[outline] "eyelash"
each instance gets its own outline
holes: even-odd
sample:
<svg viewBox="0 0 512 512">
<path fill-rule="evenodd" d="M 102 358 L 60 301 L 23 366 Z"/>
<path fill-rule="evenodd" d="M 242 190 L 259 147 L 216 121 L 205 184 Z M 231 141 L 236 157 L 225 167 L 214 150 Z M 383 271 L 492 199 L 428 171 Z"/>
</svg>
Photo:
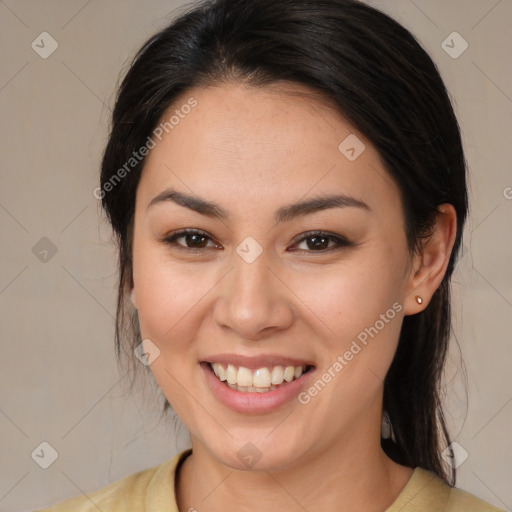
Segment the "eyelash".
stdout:
<svg viewBox="0 0 512 512">
<path fill-rule="evenodd" d="M 354 244 L 346 239 L 346 238 L 321 231 L 311 231 L 303 234 L 293 245 L 297 245 L 308 239 L 315 237 L 326 238 L 335 241 L 335 246 L 317 251 L 309 250 L 294 250 L 294 252 L 298 252 L 304 254 L 309 254 L 314 253 L 325 254 L 346 247 L 354 246 Z M 186 247 L 176 243 L 177 240 L 187 235 L 198 235 L 213 240 L 206 232 L 194 229 L 183 229 L 164 237 L 161 241 L 167 245 L 177 248 L 178 250 L 190 253 L 202 253 L 206 248 L 194 248 Z"/>
</svg>

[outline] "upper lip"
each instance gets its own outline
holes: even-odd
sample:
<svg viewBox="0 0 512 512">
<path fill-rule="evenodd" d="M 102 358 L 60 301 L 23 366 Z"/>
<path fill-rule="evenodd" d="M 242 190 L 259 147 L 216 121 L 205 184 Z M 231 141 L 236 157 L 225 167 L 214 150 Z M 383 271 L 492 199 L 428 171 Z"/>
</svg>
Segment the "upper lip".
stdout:
<svg viewBox="0 0 512 512">
<path fill-rule="evenodd" d="M 265 367 L 284 366 L 314 366 L 311 361 L 302 359 L 275 354 L 267 354 L 256 356 L 246 356 L 234 354 L 215 354 L 204 359 L 203 362 L 213 363 L 230 364 L 237 367 L 241 366 L 253 370 Z"/>
</svg>

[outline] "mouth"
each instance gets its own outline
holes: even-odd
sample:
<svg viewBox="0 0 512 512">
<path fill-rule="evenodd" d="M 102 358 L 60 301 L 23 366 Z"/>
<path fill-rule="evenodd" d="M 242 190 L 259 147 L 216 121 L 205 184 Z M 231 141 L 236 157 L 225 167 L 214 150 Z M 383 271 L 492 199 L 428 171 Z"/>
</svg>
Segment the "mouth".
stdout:
<svg viewBox="0 0 512 512">
<path fill-rule="evenodd" d="M 289 365 L 284 365 L 264 366 L 255 370 L 241 366 L 216 362 L 204 362 L 211 373 L 223 384 L 233 390 L 243 393 L 267 393 L 278 389 L 296 380 L 298 380 L 306 374 L 313 370 L 314 367 L 310 365 L 301 365 L 297 366 Z"/>
</svg>

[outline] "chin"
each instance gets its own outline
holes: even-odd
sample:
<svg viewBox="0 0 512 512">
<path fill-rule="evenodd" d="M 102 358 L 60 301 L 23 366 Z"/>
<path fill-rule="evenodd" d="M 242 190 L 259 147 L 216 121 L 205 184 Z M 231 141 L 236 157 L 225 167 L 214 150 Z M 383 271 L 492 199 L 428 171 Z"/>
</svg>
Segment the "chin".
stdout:
<svg viewBox="0 0 512 512">
<path fill-rule="evenodd" d="M 297 464 L 296 459 L 304 454 L 304 443 L 295 444 L 287 442 L 283 439 L 277 440 L 270 435 L 265 439 L 266 433 L 253 438 L 246 436 L 242 439 L 231 439 L 229 443 L 220 443 L 215 446 L 208 449 L 214 458 L 226 466 L 234 470 L 279 472 Z"/>
</svg>

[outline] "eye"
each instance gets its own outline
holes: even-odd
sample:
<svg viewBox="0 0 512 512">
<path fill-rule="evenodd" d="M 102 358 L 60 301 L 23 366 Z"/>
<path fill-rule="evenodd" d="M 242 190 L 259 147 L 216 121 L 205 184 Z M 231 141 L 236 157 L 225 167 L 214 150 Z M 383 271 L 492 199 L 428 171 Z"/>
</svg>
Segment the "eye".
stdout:
<svg viewBox="0 0 512 512">
<path fill-rule="evenodd" d="M 353 243 L 341 236 L 319 231 L 313 231 L 302 235 L 300 239 L 297 240 L 295 246 L 299 245 L 305 242 L 308 250 L 299 249 L 297 250 L 302 253 L 312 253 L 310 252 L 323 253 L 330 252 L 341 248 L 342 247 L 348 247 L 353 245 Z M 329 242 L 334 242 L 333 245 L 329 246 Z M 297 249 L 291 249 L 294 251 Z"/>
<path fill-rule="evenodd" d="M 341 236 L 319 231 L 313 231 L 304 234 L 295 242 L 293 248 L 305 242 L 308 249 L 292 249 L 292 252 L 297 251 L 301 253 L 324 253 L 333 251 L 343 247 L 353 246 L 354 244 L 345 238 Z M 184 229 L 171 234 L 162 239 L 163 243 L 188 252 L 199 253 L 208 247 L 212 247 L 219 248 L 218 244 L 214 243 L 208 246 L 208 242 L 213 240 L 206 232 L 194 229 Z M 177 242 L 183 238 L 184 244 Z"/>
<path fill-rule="evenodd" d="M 161 240 L 166 244 L 188 252 L 202 252 L 203 248 L 207 247 L 207 241 L 211 239 L 208 234 L 202 231 L 194 229 L 185 229 L 174 233 L 166 237 Z M 176 242 L 180 239 L 184 239 L 186 246 Z"/>
</svg>

